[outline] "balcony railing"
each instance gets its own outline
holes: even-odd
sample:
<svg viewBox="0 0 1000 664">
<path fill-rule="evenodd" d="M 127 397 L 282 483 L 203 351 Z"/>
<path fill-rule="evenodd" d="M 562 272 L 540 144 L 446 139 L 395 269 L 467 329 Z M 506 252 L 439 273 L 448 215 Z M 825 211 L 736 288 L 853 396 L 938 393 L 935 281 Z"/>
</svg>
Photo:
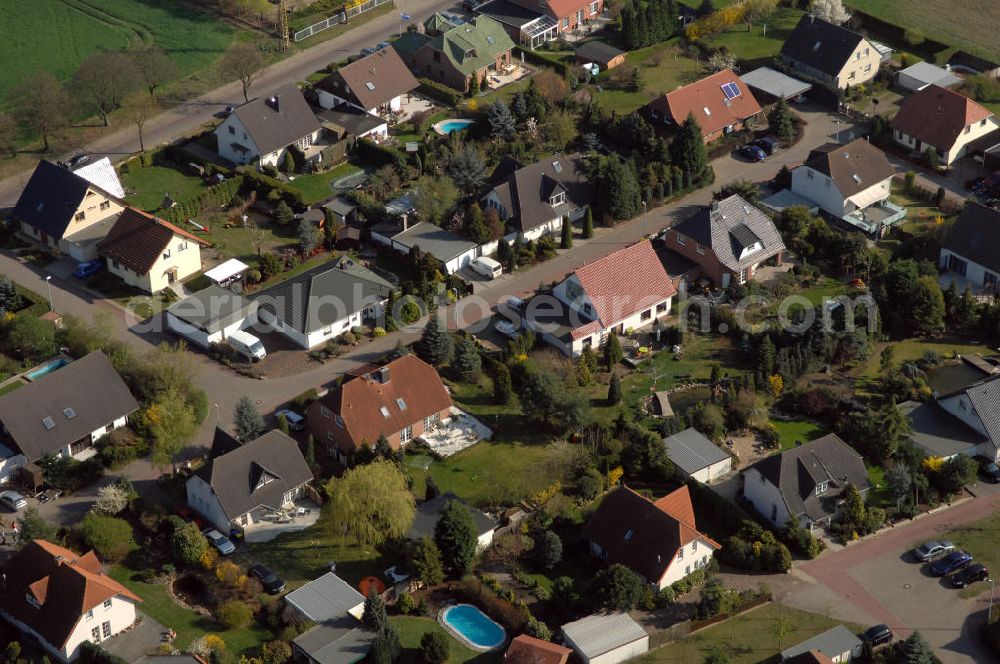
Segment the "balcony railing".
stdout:
<svg viewBox="0 0 1000 664">
<path fill-rule="evenodd" d="M 861 210 L 856 210 L 842 217 L 844 221 L 870 234 L 875 235 L 881 234 L 882 230 L 889 227 L 905 218 L 906 209 L 887 201 L 881 201 Z"/>
</svg>

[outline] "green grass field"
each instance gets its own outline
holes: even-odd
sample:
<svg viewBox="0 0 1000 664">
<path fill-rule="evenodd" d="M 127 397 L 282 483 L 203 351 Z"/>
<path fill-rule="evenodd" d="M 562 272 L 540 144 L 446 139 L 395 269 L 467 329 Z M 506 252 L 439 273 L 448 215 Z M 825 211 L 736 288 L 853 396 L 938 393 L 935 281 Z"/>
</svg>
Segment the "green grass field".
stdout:
<svg viewBox="0 0 1000 664">
<path fill-rule="evenodd" d="M 289 187 L 301 191 L 307 204 L 311 204 L 325 199 L 333 194 L 330 184 L 333 180 L 361 171 L 360 167 L 350 163 L 344 163 L 322 173 L 296 176 L 294 180 L 288 183 Z"/>
<path fill-rule="evenodd" d="M 725 47 L 741 61 L 752 61 L 776 55 L 803 14 L 801 10 L 791 7 L 779 7 L 771 18 L 765 23 L 754 24 L 749 31 L 743 22 L 729 27 L 719 35 L 706 42 L 713 48 Z"/>
<path fill-rule="evenodd" d="M 38 71 L 50 72 L 63 81 L 71 77 L 82 60 L 99 49 L 116 50 L 135 45 L 155 43 L 162 47 L 176 64 L 182 77 L 191 74 L 209 65 L 222 53 L 233 39 L 235 32 L 231 26 L 178 0 L 35 0 L 31 2 L 18 2 L 16 10 L 0 13 L 0 34 L 5 35 L 0 45 L 0 99 L 5 99 L 10 90 L 26 76 Z"/>
<path fill-rule="evenodd" d="M 811 422 L 804 420 L 772 420 L 771 422 L 778 432 L 782 451 L 795 447 L 797 442 L 806 443 L 822 436 L 825 432 L 821 429 Z"/>
<path fill-rule="evenodd" d="M 428 632 L 444 632 L 443 628 L 434 620 L 430 618 L 409 616 L 395 616 L 390 619 L 390 623 L 395 626 L 399 634 L 402 651 L 398 660 L 399 664 L 419 664 L 422 660 L 419 650 L 421 638 Z M 478 664 L 497 661 L 498 657 L 496 653 L 479 654 L 461 644 L 455 639 L 448 635 L 449 651 L 448 663 L 453 664 L 463 664 L 475 659 Z"/>
<path fill-rule="evenodd" d="M 660 94 L 697 80 L 703 73 L 702 68 L 693 60 L 674 52 L 676 40 L 670 42 L 633 51 L 626 56 L 626 61 L 639 69 L 643 89 L 636 92 L 608 89 L 606 82 L 602 91 L 594 93 L 593 99 L 605 109 L 623 114 L 627 114 L 643 106 Z"/>
<path fill-rule="evenodd" d="M 982 563 L 993 572 L 1000 567 L 1000 551 L 996 546 L 997 537 L 1000 532 L 1000 515 L 995 514 L 986 519 L 966 525 L 946 533 L 944 537 L 952 540 L 958 547 L 971 553 L 976 561 Z M 961 591 L 962 597 L 969 598 L 977 596 L 989 588 L 989 584 L 985 582 L 979 582 Z"/>
<path fill-rule="evenodd" d="M 128 203 L 147 211 L 154 211 L 160 207 L 167 192 L 175 202 L 184 202 L 193 198 L 201 192 L 203 185 L 200 178 L 187 175 L 175 169 L 159 166 L 150 166 L 143 168 L 132 167 L 129 172 L 121 177 L 122 183 L 128 194 L 126 198 Z"/>
</svg>

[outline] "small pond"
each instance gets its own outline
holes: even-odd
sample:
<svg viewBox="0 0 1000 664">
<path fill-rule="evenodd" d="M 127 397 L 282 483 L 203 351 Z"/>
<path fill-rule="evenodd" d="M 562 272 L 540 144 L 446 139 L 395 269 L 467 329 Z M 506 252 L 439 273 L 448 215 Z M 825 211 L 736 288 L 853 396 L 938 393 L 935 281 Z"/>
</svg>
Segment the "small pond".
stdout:
<svg viewBox="0 0 1000 664">
<path fill-rule="evenodd" d="M 172 586 L 173 594 L 188 606 L 205 606 L 207 602 L 207 587 L 203 579 L 197 576 L 189 574 L 185 574 L 175 579 Z"/>
<path fill-rule="evenodd" d="M 675 415 L 681 415 L 687 410 L 701 402 L 710 400 L 711 393 L 708 387 L 694 387 L 682 391 L 670 394 L 669 399 L 671 407 Z"/>
<path fill-rule="evenodd" d="M 959 361 L 954 363 L 945 364 L 931 369 L 927 372 L 927 385 L 933 390 L 943 394 L 974 383 L 986 377 L 983 372 L 964 362 Z"/>
</svg>

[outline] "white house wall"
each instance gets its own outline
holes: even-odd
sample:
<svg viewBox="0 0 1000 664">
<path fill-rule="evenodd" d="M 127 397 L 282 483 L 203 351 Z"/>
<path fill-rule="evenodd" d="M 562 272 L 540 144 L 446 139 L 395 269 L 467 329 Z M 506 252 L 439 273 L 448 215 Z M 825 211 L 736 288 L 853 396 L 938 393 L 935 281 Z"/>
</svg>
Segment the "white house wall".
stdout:
<svg viewBox="0 0 1000 664">
<path fill-rule="evenodd" d="M 716 548 L 703 539 L 696 539 L 679 549 L 680 557 L 675 556 L 656 585 L 660 590 L 680 580 L 691 573 L 708 565 Z"/>
<path fill-rule="evenodd" d="M 777 486 L 764 479 L 757 469 L 751 467 L 744 472 L 744 495 L 751 503 L 758 513 L 778 527 L 783 527 L 788 521 L 790 516 L 780 491 Z M 777 518 L 772 520 L 772 514 L 775 507 L 777 508 Z M 801 525 L 809 525 L 805 523 Z"/>
<path fill-rule="evenodd" d="M 792 184 L 791 191 L 817 204 L 822 210 L 835 217 L 842 217 L 846 212 L 845 199 L 831 178 L 805 165 L 792 170 Z"/>
<path fill-rule="evenodd" d="M 689 476 L 698 481 L 706 484 L 725 475 L 731 471 L 732 467 L 732 456 L 727 459 L 720 461 L 698 470 Z"/>
<path fill-rule="evenodd" d="M 70 659 L 75 659 L 79 654 L 80 644 L 92 640 L 92 629 L 96 627 L 101 630 L 101 637 L 98 643 L 105 641 L 102 626 L 104 622 L 110 622 L 111 638 L 133 624 L 136 618 L 135 604 L 130 600 L 115 595 L 111 600 L 111 606 L 107 608 L 100 604 L 92 609 L 93 617 L 88 619 L 85 613 L 80 619 L 67 641 L 66 651 Z"/>
<path fill-rule="evenodd" d="M 968 144 L 997 129 L 998 125 L 996 118 L 992 116 L 984 120 L 965 127 L 952 146 L 934 146 L 937 151 L 942 162 L 949 166 L 956 160 L 966 156 Z M 917 150 L 917 139 L 898 130 L 894 130 L 893 134 L 895 142 L 912 150 Z M 923 152 L 930 146 L 926 143 L 921 143 L 919 151 Z"/>
<path fill-rule="evenodd" d="M 91 442 L 96 443 L 101 438 L 106 435 L 111 431 L 119 429 L 127 425 L 127 416 L 123 415 L 110 423 L 110 431 L 107 427 L 103 427 L 91 433 Z"/>
<path fill-rule="evenodd" d="M 235 113 L 231 113 L 226 119 L 215 131 L 217 139 L 217 149 L 220 156 L 236 164 L 248 164 L 260 155 L 260 151 Z M 247 148 L 246 152 L 237 151 L 231 146 L 234 142 Z"/>
<path fill-rule="evenodd" d="M 187 504 L 200 514 L 224 534 L 228 535 L 231 529 L 231 521 L 224 511 L 210 485 L 197 475 L 192 475 L 186 483 Z"/>
<path fill-rule="evenodd" d="M 966 263 L 966 272 L 963 278 L 978 286 L 984 286 L 987 274 L 993 275 L 995 282 L 1000 284 L 1000 274 L 989 269 L 980 264 L 974 262 L 962 255 L 951 251 L 942 247 L 940 253 L 939 266 L 944 269 L 948 269 L 949 265 L 949 257 L 954 256 Z"/>
<path fill-rule="evenodd" d="M 645 636 L 633 642 L 624 645 L 592 658 L 587 658 L 580 653 L 579 649 L 574 647 L 584 664 L 618 664 L 648 652 L 649 648 L 649 637 Z M 567 639 L 571 645 L 571 640 Z"/>
<path fill-rule="evenodd" d="M 478 536 L 477 541 L 477 550 L 483 551 L 490 546 L 493 540 L 495 530 L 489 530 L 489 531 Z"/>
</svg>

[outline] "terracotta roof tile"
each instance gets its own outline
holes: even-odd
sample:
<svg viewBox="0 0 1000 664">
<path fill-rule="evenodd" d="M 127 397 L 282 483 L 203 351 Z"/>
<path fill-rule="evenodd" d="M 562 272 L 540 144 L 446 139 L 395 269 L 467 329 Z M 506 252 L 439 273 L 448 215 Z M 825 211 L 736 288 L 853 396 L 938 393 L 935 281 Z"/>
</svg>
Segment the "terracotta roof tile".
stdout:
<svg viewBox="0 0 1000 664">
<path fill-rule="evenodd" d="M 176 234 L 208 247 L 208 242 L 166 221 L 134 208 L 126 207 L 121 213 L 105 238 L 99 243 L 98 248 L 101 254 L 139 274 L 146 274 L 153 266 Z"/>
<path fill-rule="evenodd" d="M 393 47 L 388 47 L 344 66 L 318 83 L 316 87 L 336 96 L 350 101 L 367 110 L 374 109 L 396 97 L 416 89 L 420 85 Z"/>
<path fill-rule="evenodd" d="M 994 115 L 987 109 L 965 96 L 954 91 L 932 84 L 906 98 L 891 123 L 893 128 L 934 147 L 940 152 L 949 151 L 966 126 L 989 118 Z"/>
<path fill-rule="evenodd" d="M 676 289 L 660 258 L 648 239 L 620 250 L 575 270 L 576 276 L 590 300 L 599 320 L 604 327 L 608 327 L 642 310 L 647 309 L 675 295 Z"/>
<path fill-rule="evenodd" d="M 682 124 L 687 118 L 689 114 L 693 115 L 705 136 L 724 129 L 728 126 L 742 122 L 761 112 L 761 107 L 747 86 L 732 70 L 726 69 L 659 97 L 650 103 L 650 108 L 668 117 L 676 124 Z M 722 87 L 730 84 L 735 85 L 739 95 L 728 99 Z"/>
<path fill-rule="evenodd" d="M 568 648 L 524 634 L 512 640 L 504 656 L 504 661 L 508 664 L 565 664 L 572 650 Z"/>
</svg>

